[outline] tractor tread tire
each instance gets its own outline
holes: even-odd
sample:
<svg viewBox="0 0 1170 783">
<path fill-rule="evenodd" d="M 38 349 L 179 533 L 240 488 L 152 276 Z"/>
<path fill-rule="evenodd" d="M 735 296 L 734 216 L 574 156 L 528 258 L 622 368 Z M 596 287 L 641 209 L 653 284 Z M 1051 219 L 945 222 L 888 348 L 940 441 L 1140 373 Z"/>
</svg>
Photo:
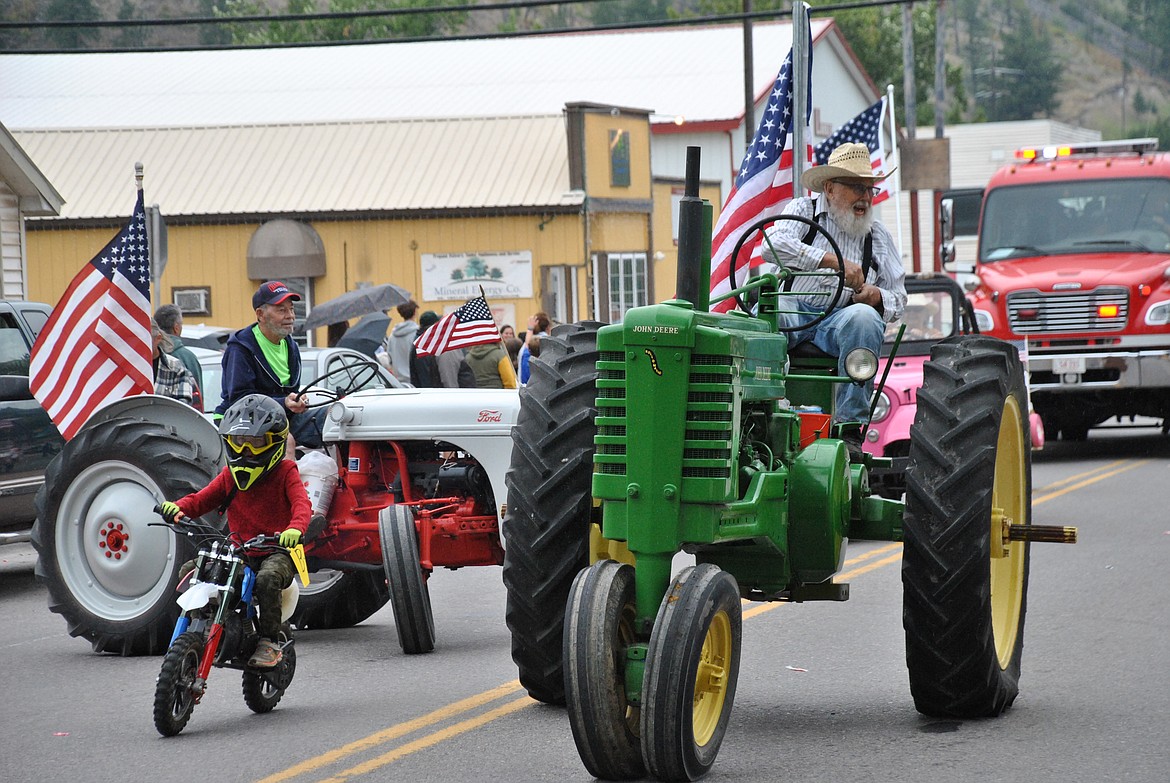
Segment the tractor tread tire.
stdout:
<svg viewBox="0 0 1170 783">
<path fill-rule="evenodd" d="M 532 364 L 532 378 L 521 392 L 519 417 L 513 432 L 513 449 L 507 478 L 508 504 L 504 525 L 505 551 L 503 578 L 507 592 L 506 620 L 512 636 L 512 656 L 518 668 L 520 681 L 534 699 L 551 704 L 564 704 L 563 634 L 566 603 L 575 575 L 588 564 L 589 529 L 592 517 L 592 489 L 596 404 L 597 321 L 559 326 L 541 340 L 541 354 Z"/>
<path fill-rule="evenodd" d="M 194 443 L 171 427 L 141 418 L 120 418 L 98 423 L 83 430 L 67 444 L 46 469 L 45 482 L 36 495 L 37 518 L 30 537 L 38 555 L 34 576 L 48 588 L 50 611 L 63 615 L 70 635 L 88 639 L 94 651 L 129 655 L 156 655 L 166 652 L 180 609 L 174 599 L 173 589 L 162 590 L 154 601 L 133 617 L 120 619 L 104 617 L 87 607 L 73 591 L 81 571 L 90 566 L 75 562 L 65 567 L 72 572 L 72 579 L 64 575 L 56 553 L 61 535 L 76 527 L 76 521 L 59 520 L 60 505 L 72 482 L 86 469 L 104 462 L 122 463 L 154 480 L 164 496 L 154 501 L 173 500 L 203 488 L 219 470 L 212 460 Z M 165 575 L 172 589 L 177 580 L 177 568 L 194 553 L 194 547 L 186 537 L 176 536 L 176 554 Z M 151 508 L 126 510 L 140 517 L 152 515 Z M 87 553 L 84 541 L 76 545 Z"/>
<path fill-rule="evenodd" d="M 1020 460 L 1024 468 L 1024 498 L 1030 498 L 1030 455 L 1026 389 L 1017 349 L 997 339 L 980 336 L 951 339 L 937 345 L 924 368 L 924 382 L 918 394 L 917 417 L 912 427 L 904 522 L 903 587 L 903 616 L 911 690 L 917 710 L 929 716 L 955 718 L 993 717 L 1006 710 L 1017 696 L 1027 588 L 1027 544 L 1023 546 L 1022 594 L 1014 647 L 1008 665 L 1002 668 L 997 652 L 991 600 L 991 509 L 996 463 L 999 458 Z M 1007 397 L 1015 396 L 1023 416 L 1023 454 L 997 454 L 1001 421 Z"/>
</svg>

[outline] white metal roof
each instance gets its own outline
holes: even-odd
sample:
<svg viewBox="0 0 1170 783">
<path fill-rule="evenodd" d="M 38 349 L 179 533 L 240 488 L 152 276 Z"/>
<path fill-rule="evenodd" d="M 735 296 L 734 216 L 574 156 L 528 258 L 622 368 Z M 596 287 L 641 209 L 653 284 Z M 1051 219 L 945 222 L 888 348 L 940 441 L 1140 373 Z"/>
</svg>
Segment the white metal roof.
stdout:
<svg viewBox="0 0 1170 783">
<path fill-rule="evenodd" d="M 62 218 L 124 218 L 133 202 L 134 163 L 142 161 L 147 202 L 160 204 L 166 216 L 375 213 L 402 210 L 509 208 L 576 205 L 583 195 L 569 190 L 567 145 L 563 114 L 543 116 L 200 127 L 17 131 L 12 134 L 67 201 L 59 213 Z"/>
<path fill-rule="evenodd" d="M 568 102 L 593 102 L 650 110 L 662 121 L 681 116 L 690 121 L 734 119 L 743 114 L 743 34 L 741 25 L 723 26 L 564 34 L 520 38 L 355 45 L 280 49 L 106 54 L 0 55 L 0 120 L 11 129 L 88 127 L 141 127 L 326 122 L 350 120 L 558 114 Z M 791 45 L 791 24 L 786 21 L 753 25 L 754 81 L 757 96 L 768 90 Z M 833 22 L 825 18 L 812 23 L 813 41 L 817 41 Z"/>
</svg>

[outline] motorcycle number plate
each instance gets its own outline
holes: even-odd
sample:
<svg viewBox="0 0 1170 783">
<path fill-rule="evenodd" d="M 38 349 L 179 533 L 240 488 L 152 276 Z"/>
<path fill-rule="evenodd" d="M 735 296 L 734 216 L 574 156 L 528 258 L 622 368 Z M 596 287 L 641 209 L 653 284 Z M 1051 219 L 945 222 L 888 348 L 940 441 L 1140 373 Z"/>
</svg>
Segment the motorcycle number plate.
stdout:
<svg viewBox="0 0 1170 783">
<path fill-rule="evenodd" d="M 1057 357 L 1053 359 L 1053 373 L 1059 376 L 1069 374 L 1084 374 L 1086 370 L 1086 361 L 1084 357 Z"/>
</svg>

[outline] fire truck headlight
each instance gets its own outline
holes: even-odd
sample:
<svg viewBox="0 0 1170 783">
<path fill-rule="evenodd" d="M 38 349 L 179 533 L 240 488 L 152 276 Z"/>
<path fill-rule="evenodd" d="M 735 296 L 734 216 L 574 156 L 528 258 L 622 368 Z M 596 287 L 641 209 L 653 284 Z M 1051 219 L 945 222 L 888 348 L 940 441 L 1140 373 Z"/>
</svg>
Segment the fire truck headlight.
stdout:
<svg viewBox="0 0 1170 783">
<path fill-rule="evenodd" d="M 870 380 L 876 374 L 878 361 L 876 355 L 867 348 L 857 348 L 847 354 L 845 360 L 845 368 L 847 376 L 855 382 L 860 383 Z"/>
<path fill-rule="evenodd" d="M 975 315 L 976 326 L 981 333 L 986 333 L 992 331 L 995 325 L 993 315 L 988 311 L 976 308 L 974 311 Z"/>
<path fill-rule="evenodd" d="M 871 423 L 879 423 L 885 420 L 889 416 L 891 408 L 890 399 L 884 390 L 877 397 L 873 412 L 871 419 Z"/>
<path fill-rule="evenodd" d="M 1154 326 L 1162 326 L 1170 324 L 1170 299 L 1153 305 L 1147 309 L 1144 320 L 1147 325 Z"/>
</svg>

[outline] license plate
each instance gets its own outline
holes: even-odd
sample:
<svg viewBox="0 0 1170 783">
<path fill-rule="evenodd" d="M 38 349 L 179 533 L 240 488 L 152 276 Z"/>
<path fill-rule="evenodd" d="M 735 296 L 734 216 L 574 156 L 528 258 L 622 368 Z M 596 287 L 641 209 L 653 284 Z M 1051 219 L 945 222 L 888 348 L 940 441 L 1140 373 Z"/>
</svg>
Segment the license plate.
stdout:
<svg viewBox="0 0 1170 783">
<path fill-rule="evenodd" d="M 1086 361 L 1084 357 L 1059 357 L 1053 359 L 1053 373 L 1057 375 L 1074 374 L 1084 374 L 1086 369 Z"/>
</svg>

